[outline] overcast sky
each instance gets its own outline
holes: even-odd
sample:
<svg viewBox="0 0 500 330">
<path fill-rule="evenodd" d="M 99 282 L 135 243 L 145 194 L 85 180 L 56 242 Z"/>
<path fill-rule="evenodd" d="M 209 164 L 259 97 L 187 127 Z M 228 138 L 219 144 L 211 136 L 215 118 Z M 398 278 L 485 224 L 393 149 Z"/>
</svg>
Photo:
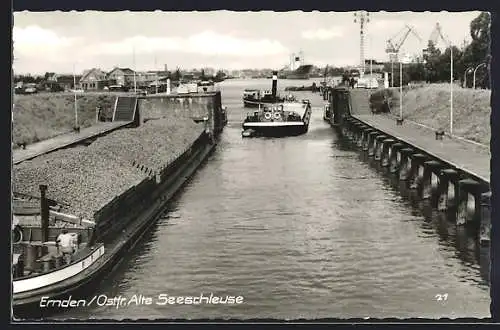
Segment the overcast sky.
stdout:
<svg viewBox="0 0 500 330">
<path fill-rule="evenodd" d="M 16 73 L 72 72 L 74 64 L 77 73 L 93 66 L 108 70 L 115 66 L 135 68 L 139 70 L 156 69 L 162 68 L 165 63 L 169 69 L 209 67 L 231 69 L 254 68 L 271 68 L 278 69 L 289 63 L 290 54 L 303 50 L 305 62 L 316 65 L 355 65 L 359 63 L 359 24 L 354 23 L 354 12 L 236 12 L 224 11 L 202 12 L 99 12 L 95 11 L 77 12 L 26 12 L 14 12 L 13 38 L 14 42 L 14 69 Z M 372 56 L 379 60 L 386 60 L 386 41 L 402 30 L 407 23 L 413 26 L 422 39 L 422 44 L 411 34 L 402 48 L 403 52 L 415 53 L 425 46 L 436 23 L 439 22 L 446 37 L 459 47 L 466 40 L 470 40 L 469 25 L 480 12 L 445 12 L 425 13 L 401 12 L 394 13 L 372 12 L 366 31 L 366 57 Z"/>
</svg>

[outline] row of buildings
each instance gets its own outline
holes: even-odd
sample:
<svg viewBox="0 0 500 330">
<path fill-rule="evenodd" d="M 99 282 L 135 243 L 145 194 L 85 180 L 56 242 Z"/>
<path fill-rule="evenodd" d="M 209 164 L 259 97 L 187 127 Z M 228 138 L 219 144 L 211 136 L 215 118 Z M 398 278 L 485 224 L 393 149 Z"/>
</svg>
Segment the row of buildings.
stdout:
<svg viewBox="0 0 500 330">
<path fill-rule="evenodd" d="M 56 91 L 73 90 L 95 91 L 107 89 L 112 86 L 133 89 L 135 85 L 139 89 L 153 89 L 157 86 L 165 85 L 168 78 L 170 78 L 174 81 L 185 80 L 199 80 L 203 78 L 215 77 L 216 73 L 214 69 L 209 68 L 205 69 L 197 69 L 188 71 L 179 69 L 173 72 L 168 72 L 166 64 L 164 70 L 136 71 L 129 68 L 119 67 L 115 67 L 110 71 L 107 72 L 99 68 L 93 68 L 85 71 L 81 74 L 77 75 L 48 72 L 43 76 L 33 77 L 29 75 L 25 76 L 14 77 L 16 85 L 15 89 L 23 89 L 28 84 L 35 84 L 38 90 Z M 221 76 L 226 77 L 225 71 Z M 217 75 L 222 74 L 217 71 Z"/>
<path fill-rule="evenodd" d="M 134 85 L 138 88 L 142 88 L 164 83 L 169 76 L 169 72 L 166 70 L 157 71 L 137 72 L 129 68 L 124 68 L 116 67 L 107 73 L 99 68 L 94 68 L 84 71 L 82 75 L 77 76 L 52 73 L 48 73 L 45 78 L 44 87 L 54 90 L 59 88 L 64 90 L 73 89 L 81 89 L 87 91 L 101 90 L 111 86 L 121 86 L 133 89 Z"/>
</svg>

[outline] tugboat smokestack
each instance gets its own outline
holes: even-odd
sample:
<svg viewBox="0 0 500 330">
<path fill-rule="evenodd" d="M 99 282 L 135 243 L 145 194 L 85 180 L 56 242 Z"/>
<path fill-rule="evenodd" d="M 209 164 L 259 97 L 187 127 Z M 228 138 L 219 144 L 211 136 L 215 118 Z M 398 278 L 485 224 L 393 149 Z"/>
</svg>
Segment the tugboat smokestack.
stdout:
<svg viewBox="0 0 500 330">
<path fill-rule="evenodd" d="M 49 209 L 48 202 L 46 196 L 47 185 L 41 185 L 39 186 L 41 197 L 40 195 L 41 207 L 41 220 L 42 238 L 42 242 L 46 242 L 48 241 L 49 231 Z"/>
<path fill-rule="evenodd" d="M 276 101 L 277 93 L 277 87 L 278 73 L 277 71 L 273 71 L 272 80 L 272 95 L 273 101 Z"/>
</svg>

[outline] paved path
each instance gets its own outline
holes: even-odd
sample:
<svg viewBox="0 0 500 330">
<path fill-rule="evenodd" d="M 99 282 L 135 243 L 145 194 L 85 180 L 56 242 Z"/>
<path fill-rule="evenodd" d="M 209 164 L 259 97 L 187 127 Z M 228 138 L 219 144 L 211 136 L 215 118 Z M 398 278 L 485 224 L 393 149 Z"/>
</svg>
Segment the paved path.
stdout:
<svg viewBox="0 0 500 330">
<path fill-rule="evenodd" d="M 457 139 L 446 136 L 441 140 L 436 140 L 434 130 L 417 125 L 407 121 L 401 125 L 397 125 L 395 119 L 383 114 L 372 115 L 369 109 L 369 98 L 370 92 L 366 90 L 351 90 L 351 94 L 352 116 L 386 133 L 419 149 L 424 150 L 429 154 L 442 160 L 457 168 L 469 173 L 481 180 L 490 183 L 490 159 L 491 157 L 489 149 L 481 146 Z"/>
<path fill-rule="evenodd" d="M 122 127 L 130 123 L 125 121 L 118 121 L 116 122 L 102 122 L 93 126 L 81 129 L 79 133 L 72 132 L 64 134 L 45 140 L 35 143 L 26 146 L 26 149 L 17 149 L 13 150 L 13 164 L 17 164 L 49 152 L 57 150 L 88 138 L 101 135 L 112 131 Z"/>
</svg>

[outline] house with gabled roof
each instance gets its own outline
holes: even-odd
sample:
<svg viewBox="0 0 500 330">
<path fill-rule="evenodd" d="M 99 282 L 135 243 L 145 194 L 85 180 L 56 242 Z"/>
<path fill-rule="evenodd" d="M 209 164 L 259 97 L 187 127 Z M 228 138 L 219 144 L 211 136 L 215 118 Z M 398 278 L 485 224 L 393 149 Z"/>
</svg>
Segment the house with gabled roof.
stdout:
<svg viewBox="0 0 500 330">
<path fill-rule="evenodd" d="M 130 87 L 133 85 L 134 77 L 134 70 L 133 70 L 129 68 L 123 68 L 115 67 L 107 74 L 107 78 L 109 81 L 113 81 L 113 84 Z"/>
<path fill-rule="evenodd" d="M 82 89 L 87 90 L 101 90 L 105 87 L 109 85 L 109 83 L 106 72 L 105 72 L 98 68 L 93 68 L 89 70 L 85 70 L 79 82 Z"/>
</svg>

